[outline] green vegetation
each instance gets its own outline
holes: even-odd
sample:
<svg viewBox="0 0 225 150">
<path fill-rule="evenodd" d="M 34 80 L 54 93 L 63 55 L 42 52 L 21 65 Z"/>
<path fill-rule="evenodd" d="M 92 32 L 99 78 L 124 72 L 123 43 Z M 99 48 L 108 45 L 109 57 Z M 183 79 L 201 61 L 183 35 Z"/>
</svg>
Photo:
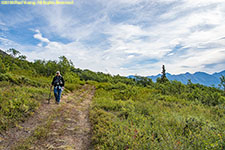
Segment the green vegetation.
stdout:
<svg viewBox="0 0 225 150">
<path fill-rule="evenodd" d="M 47 98 L 48 92 L 47 87 L 48 83 L 48 79 L 44 77 L 36 78 L 29 78 L 22 75 L 17 75 L 10 73 L 6 73 L 4 74 L 0 74 L 0 119 L 0 131 L 8 128 L 13 126 L 19 121 L 23 121 L 27 117 L 33 113 L 40 105 L 41 101 L 42 101 Z"/>
<path fill-rule="evenodd" d="M 225 92 L 219 89 L 212 87 L 208 87 L 198 84 L 194 84 L 190 81 L 185 85 L 177 81 L 169 81 L 165 75 L 165 66 L 163 66 L 162 77 L 155 83 L 150 79 L 145 77 L 137 76 L 133 79 L 129 79 L 118 75 L 114 76 L 98 72 L 96 73 L 89 70 L 83 70 L 74 67 L 73 63 L 64 56 L 59 57 L 59 61 L 51 61 L 37 60 L 33 62 L 28 62 L 25 57 L 16 50 L 12 49 L 8 51 L 12 55 L 0 54 L 0 132 L 4 131 L 21 121 L 25 121 L 28 116 L 32 115 L 35 110 L 48 98 L 49 86 L 52 78 L 57 70 L 61 71 L 66 81 L 66 92 L 72 92 L 85 84 L 90 84 L 96 86 L 96 91 L 90 111 L 90 118 L 93 129 L 93 136 L 92 138 L 95 149 L 178 149 L 225 149 Z M 46 135 L 44 128 L 38 128 L 34 138 L 43 137 Z M 223 79 L 220 84 L 224 84 Z"/>
<path fill-rule="evenodd" d="M 19 144 L 14 147 L 13 150 L 21 150 L 34 149 L 33 146 L 34 145 L 37 143 L 34 143 L 40 140 L 44 140 L 43 141 L 47 139 L 48 138 L 51 131 L 54 126 L 53 122 L 56 117 L 59 117 L 56 115 L 59 110 L 55 110 L 54 115 L 52 115 L 52 114 L 48 116 L 47 121 L 43 124 L 39 126 L 36 128 L 31 136 L 25 139 L 22 139 Z"/>
<path fill-rule="evenodd" d="M 161 78 L 159 78 L 158 77 L 157 82 L 164 83 L 169 81 L 166 76 L 166 72 L 165 65 L 163 65 L 162 68 L 162 74 Z"/>
<path fill-rule="evenodd" d="M 221 80 L 220 85 L 221 86 L 224 88 L 224 93 L 225 91 L 225 76 L 222 75 L 220 78 L 220 82 Z"/>
<path fill-rule="evenodd" d="M 84 84 L 84 82 L 80 81 L 78 75 L 70 71 L 70 68 L 74 66 L 64 57 L 59 57 L 59 62 L 55 61 L 44 61 L 38 60 L 33 63 L 26 61 L 24 55 L 17 56 L 21 53 L 14 49 L 11 49 L 7 51 L 13 54 L 9 55 L 5 54 L 4 53 L 0 55 L 0 132 L 4 131 L 14 126 L 20 122 L 26 120 L 26 118 L 33 114 L 36 109 L 38 109 L 41 104 L 45 102 L 48 97 L 49 93 L 49 89 L 52 78 L 57 70 L 59 70 L 64 73 L 64 75 L 67 85 L 65 91 L 68 92 L 72 91 L 78 88 L 80 84 Z"/>
<path fill-rule="evenodd" d="M 114 84 L 110 89 L 108 84 L 103 86 L 100 84 L 95 96 L 91 112 L 91 121 L 93 125 L 93 143 L 96 149 L 167 149 L 225 149 L 225 100 L 224 93 L 216 89 L 192 84 L 186 86 L 176 81 L 172 81 L 165 84 L 160 84 L 156 83 L 153 87 L 142 87 L 125 85 L 121 83 L 120 86 Z"/>
</svg>

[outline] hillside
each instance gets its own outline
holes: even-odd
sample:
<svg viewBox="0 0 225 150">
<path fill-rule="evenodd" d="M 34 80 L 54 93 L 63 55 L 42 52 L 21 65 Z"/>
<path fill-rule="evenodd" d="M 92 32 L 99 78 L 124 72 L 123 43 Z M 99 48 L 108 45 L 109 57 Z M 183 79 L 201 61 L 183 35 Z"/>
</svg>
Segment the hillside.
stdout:
<svg viewBox="0 0 225 150">
<path fill-rule="evenodd" d="M 197 85 L 197 83 L 207 86 L 213 86 L 217 87 L 220 82 L 220 79 L 218 79 L 222 76 L 220 75 L 225 75 L 225 70 L 218 73 L 210 74 L 209 74 L 202 72 L 197 72 L 193 74 L 188 73 L 188 72 L 184 74 L 172 75 L 168 73 L 166 74 L 168 79 L 170 80 L 174 80 L 182 82 L 183 84 L 187 84 L 187 83 L 189 79 L 193 82 L 191 83 L 196 83 Z M 155 82 L 158 77 L 161 77 L 161 74 L 159 74 L 155 76 L 147 76 L 150 78 Z"/>
<path fill-rule="evenodd" d="M 54 101 L 52 100 L 50 105 L 44 102 L 35 113 L 34 115 L 30 117 L 24 122 L 17 125 L 13 128 L 10 128 L 7 132 L 2 135 L 4 137 L 4 141 L 1 141 L 1 149 L 16 149 L 20 150 L 35 149 L 74 149 L 76 150 L 91 149 L 91 130 L 90 123 L 88 117 L 88 111 L 90 104 L 92 98 L 94 94 L 94 88 L 87 85 L 85 85 L 75 92 L 71 93 L 67 95 L 63 96 L 62 100 L 61 105 L 54 105 Z"/>
<path fill-rule="evenodd" d="M 29 62 L 23 57 L 12 55 L 0 55 L 0 149 L 14 149 L 18 150 L 35 149 L 96 149 L 94 150 L 115 149 L 121 150 L 128 149 L 132 150 L 147 149 L 178 149 L 182 150 L 191 149 L 225 149 L 225 95 L 224 91 L 214 88 L 190 82 L 186 85 L 178 81 L 153 82 L 150 78 L 138 76 L 136 80 L 117 75 L 113 76 L 108 74 L 75 68 L 73 64 L 64 56 L 60 56 L 58 61 L 51 60 L 47 61 L 43 60 L 37 60 L 34 62 Z M 56 70 L 60 70 L 66 82 L 61 105 L 54 104 L 52 99 L 50 104 L 46 104 L 49 96 L 49 86 L 52 79 L 55 74 Z"/>
<path fill-rule="evenodd" d="M 7 53 L 0 49 L 0 55 L 4 56 L 9 54 L 7 54 Z"/>
</svg>

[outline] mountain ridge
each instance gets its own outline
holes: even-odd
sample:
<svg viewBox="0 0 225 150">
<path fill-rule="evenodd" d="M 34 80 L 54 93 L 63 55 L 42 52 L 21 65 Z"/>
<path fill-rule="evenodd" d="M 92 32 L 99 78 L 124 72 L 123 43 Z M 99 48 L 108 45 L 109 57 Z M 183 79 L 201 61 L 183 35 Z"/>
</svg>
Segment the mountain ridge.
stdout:
<svg viewBox="0 0 225 150">
<path fill-rule="evenodd" d="M 187 84 L 187 83 L 189 79 L 193 82 L 191 83 L 197 83 L 208 86 L 218 86 L 219 82 L 220 84 L 220 79 L 218 78 L 222 75 L 225 75 L 225 69 L 224 71 L 218 72 L 212 73 L 214 74 L 210 74 L 203 72 L 196 72 L 192 74 L 188 72 L 187 72 L 183 74 L 173 75 L 169 73 L 166 74 L 168 79 L 171 80 L 176 80 L 181 82 L 185 84 Z M 159 74 L 155 76 L 147 76 L 147 77 L 152 79 L 155 83 L 158 77 L 161 77 L 161 74 Z"/>
<path fill-rule="evenodd" d="M 212 74 L 209 74 L 204 72 L 200 72 L 190 73 L 188 72 L 180 74 L 175 75 L 168 73 L 166 73 L 167 78 L 170 80 L 176 80 L 181 82 L 185 84 L 187 84 L 187 83 L 189 79 L 193 82 L 192 83 L 198 84 L 197 83 L 208 86 L 213 86 L 217 87 L 220 82 L 220 79 L 221 75 L 225 75 L 225 70 L 224 70 L 220 72 L 216 72 Z M 152 81 L 156 82 L 157 78 L 162 76 L 160 75 L 162 74 L 158 74 L 158 75 L 147 76 L 147 77 L 152 79 Z M 133 75 L 129 75 L 128 78 L 135 78 L 135 76 Z"/>
</svg>

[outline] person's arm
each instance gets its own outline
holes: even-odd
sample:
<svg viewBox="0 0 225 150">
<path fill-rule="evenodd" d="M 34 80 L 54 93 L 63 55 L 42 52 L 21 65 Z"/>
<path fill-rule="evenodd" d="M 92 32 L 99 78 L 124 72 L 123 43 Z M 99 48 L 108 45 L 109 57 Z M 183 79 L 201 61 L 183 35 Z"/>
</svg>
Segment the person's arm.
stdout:
<svg viewBox="0 0 225 150">
<path fill-rule="evenodd" d="M 52 81 L 51 86 L 53 86 L 54 85 L 55 77 L 54 77 Z"/>
<path fill-rule="evenodd" d="M 63 76 L 62 79 L 62 87 L 64 87 L 65 83 Z"/>
</svg>

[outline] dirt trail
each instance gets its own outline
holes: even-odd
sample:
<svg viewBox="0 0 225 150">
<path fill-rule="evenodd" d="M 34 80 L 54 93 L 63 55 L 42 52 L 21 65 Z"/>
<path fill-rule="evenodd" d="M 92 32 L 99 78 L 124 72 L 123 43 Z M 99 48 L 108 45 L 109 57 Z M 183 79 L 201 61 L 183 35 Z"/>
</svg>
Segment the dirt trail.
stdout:
<svg viewBox="0 0 225 150">
<path fill-rule="evenodd" d="M 89 120 L 89 107 L 93 96 L 95 91 L 94 87 L 87 85 L 85 85 L 80 89 L 63 97 L 59 105 L 54 104 L 52 99 L 51 105 L 44 104 L 39 108 L 35 114 L 26 121 L 9 130 L 2 135 L 0 135 L 4 140 L 0 143 L 0 149 L 6 150 L 17 149 L 28 149 L 43 150 L 47 149 L 68 150 L 88 150 L 92 149 L 91 144 L 91 126 Z"/>
</svg>

